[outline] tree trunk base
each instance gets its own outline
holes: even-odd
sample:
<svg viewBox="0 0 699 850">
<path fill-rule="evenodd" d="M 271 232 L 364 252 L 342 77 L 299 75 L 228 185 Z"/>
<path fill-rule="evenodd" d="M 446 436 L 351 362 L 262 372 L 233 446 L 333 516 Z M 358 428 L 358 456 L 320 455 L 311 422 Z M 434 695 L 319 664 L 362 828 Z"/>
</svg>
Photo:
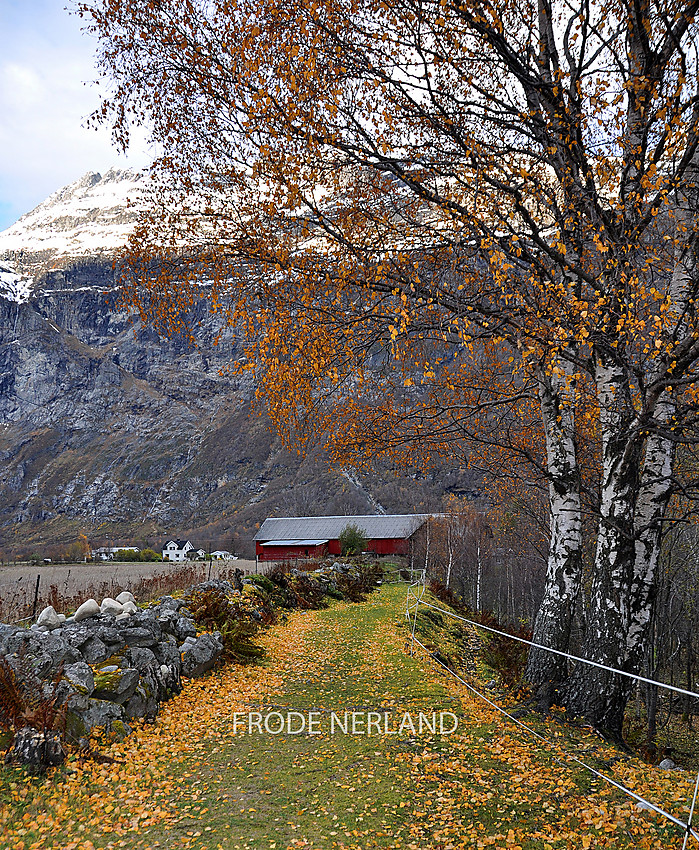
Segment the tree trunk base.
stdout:
<svg viewBox="0 0 699 850">
<path fill-rule="evenodd" d="M 552 705 L 556 704 L 557 683 L 550 681 L 539 684 L 534 691 L 534 702 L 538 711 L 547 715 L 550 711 Z"/>
<path fill-rule="evenodd" d="M 49 767 L 61 765 L 65 759 L 65 753 L 59 733 L 54 731 L 41 732 L 31 727 L 26 727 L 16 732 L 12 747 L 8 754 L 10 760 L 24 765 L 33 770 L 39 772 Z"/>
<path fill-rule="evenodd" d="M 604 670 L 579 665 L 565 683 L 559 688 L 560 704 L 564 707 L 570 719 L 582 718 L 588 722 L 606 739 L 628 750 L 623 738 L 623 724 L 626 706 L 632 689 L 631 681 Z"/>
</svg>

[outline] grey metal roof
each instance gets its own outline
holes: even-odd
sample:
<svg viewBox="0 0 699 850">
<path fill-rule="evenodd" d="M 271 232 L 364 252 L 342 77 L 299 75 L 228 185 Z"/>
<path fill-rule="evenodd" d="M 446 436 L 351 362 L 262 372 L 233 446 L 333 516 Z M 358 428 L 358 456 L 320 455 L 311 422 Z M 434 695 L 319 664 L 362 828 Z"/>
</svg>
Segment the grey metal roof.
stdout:
<svg viewBox="0 0 699 850">
<path fill-rule="evenodd" d="M 329 539 L 281 539 L 277 540 L 264 541 L 261 545 L 266 546 L 287 546 L 291 545 L 302 546 L 313 546 L 328 543 Z"/>
<path fill-rule="evenodd" d="M 289 542 L 304 539 L 337 539 L 344 528 L 349 524 L 357 525 L 368 539 L 377 539 L 394 538 L 405 539 L 411 536 L 429 518 L 430 514 L 409 514 L 403 515 L 324 516 L 318 517 L 287 517 L 266 519 L 253 539 L 257 541 Z"/>
</svg>

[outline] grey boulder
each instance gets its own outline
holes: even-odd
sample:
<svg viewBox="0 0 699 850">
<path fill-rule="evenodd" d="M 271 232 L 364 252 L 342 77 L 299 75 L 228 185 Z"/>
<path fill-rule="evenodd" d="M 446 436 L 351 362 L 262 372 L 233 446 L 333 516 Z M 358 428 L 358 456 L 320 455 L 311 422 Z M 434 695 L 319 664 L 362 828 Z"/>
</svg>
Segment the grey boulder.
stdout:
<svg viewBox="0 0 699 850">
<path fill-rule="evenodd" d="M 49 731 L 41 732 L 31 727 L 24 727 L 15 733 L 10 759 L 36 769 L 41 769 L 62 764 L 65 759 L 65 752 L 62 745 L 59 733 L 55 731 Z"/>
<path fill-rule="evenodd" d="M 51 630 L 57 628 L 61 625 L 61 621 L 53 606 L 48 606 L 42 610 L 42 611 L 37 619 L 37 625 L 46 627 Z"/>
<path fill-rule="evenodd" d="M 130 661 L 131 666 L 135 668 L 141 672 L 145 672 L 148 668 L 155 666 L 158 662 L 153 651 L 145 647 L 133 647 L 128 649 L 126 654 Z"/>
<path fill-rule="evenodd" d="M 110 653 L 103 641 L 99 639 L 96 635 L 91 635 L 85 643 L 81 645 L 80 650 L 83 657 L 88 663 L 98 663 L 109 657 Z"/>
<path fill-rule="evenodd" d="M 137 626 L 133 628 L 124 629 L 122 636 L 127 647 L 150 647 L 155 645 L 158 641 L 156 635 L 150 629 L 143 627 Z"/>
<path fill-rule="evenodd" d="M 131 592 L 127 591 L 123 591 L 118 594 L 115 601 L 123 605 L 128 602 L 135 604 L 135 598 Z"/>
<path fill-rule="evenodd" d="M 88 696 L 92 695 L 95 687 L 93 671 L 87 663 L 83 661 L 68 665 L 64 669 L 64 677 L 68 682 L 77 692 L 85 694 Z"/>
<path fill-rule="evenodd" d="M 182 675 L 192 679 L 202 675 L 213 667 L 223 650 L 220 633 L 216 632 L 212 634 L 205 633 L 201 635 L 186 648 L 182 655 Z"/>
<path fill-rule="evenodd" d="M 140 718 L 153 719 L 157 716 L 159 707 L 158 702 L 158 683 L 155 672 L 156 668 L 152 668 L 142 675 L 135 692 L 131 698 L 125 705 L 125 713 L 128 718 Z"/>
<path fill-rule="evenodd" d="M 110 597 L 105 597 L 102 601 L 100 608 L 100 613 L 116 616 L 123 613 L 123 605 L 116 600 Z"/>
<path fill-rule="evenodd" d="M 134 668 L 126 668 L 107 672 L 99 671 L 95 678 L 95 689 L 93 695 L 95 699 L 106 700 L 123 705 L 132 697 L 138 687 L 140 675 L 138 670 Z"/>
<path fill-rule="evenodd" d="M 196 637 L 197 632 L 196 627 L 192 620 L 179 614 L 170 620 L 168 631 L 172 634 L 179 640 L 183 640 L 188 637 Z"/>
<path fill-rule="evenodd" d="M 121 705 L 113 702 L 93 698 L 89 700 L 87 709 L 77 712 L 69 710 L 68 714 L 67 731 L 68 735 L 76 740 L 83 737 L 90 732 L 93 728 L 104 727 L 107 733 L 121 738 L 131 733 L 131 729 L 125 721 L 124 709 Z"/>
<path fill-rule="evenodd" d="M 158 646 L 154 648 L 155 654 L 160 663 L 170 666 L 175 666 L 179 669 L 181 666 L 181 658 L 180 651 L 174 638 L 170 637 L 172 643 L 161 642 Z"/>
<path fill-rule="evenodd" d="M 159 601 L 159 606 L 163 609 L 167 610 L 178 611 L 184 604 L 183 600 L 174 599 L 173 597 L 169 596 L 163 596 Z"/>
</svg>

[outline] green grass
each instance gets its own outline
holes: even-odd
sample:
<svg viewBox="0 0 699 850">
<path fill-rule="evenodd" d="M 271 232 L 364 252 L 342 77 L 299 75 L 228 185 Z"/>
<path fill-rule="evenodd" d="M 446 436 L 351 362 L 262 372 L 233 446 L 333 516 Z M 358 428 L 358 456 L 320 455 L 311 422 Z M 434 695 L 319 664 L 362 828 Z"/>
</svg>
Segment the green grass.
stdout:
<svg viewBox="0 0 699 850">
<path fill-rule="evenodd" d="M 417 718 L 420 712 L 456 711 L 464 721 L 458 702 L 442 685 L 424 677 L 424 662 L 404 654 L 401 620 L 392 628 L 406 590 L 399 587 L 386 589 L 360 605 L 335 604 L 316 615 L 318 623 L 306 643 L 297 676 L 288 679 L 272 703 L 251 705 L 251 711 L 320 712 L 320 735 L 231 735 L 210 755 L 208 767 L 196 789 L 202 796 L 194 802 L 185 793 L 178 804 L 181 811 L 197 815 L 179 827 L 186 832 L 199 832 L 196 847 L 216 848 L 219 843 L 231 848 L 286 847 L 298 840 L 301 846 L 328 847 L 341 843 L 359 847 L 393 847 L 402 835 L 408 844 L 413 807 L 411 782 L 405 756 L 428 747 L 436 753 L 447 747 L 447 738 L 429 735 L 375 736 L 343 734 L 337 725 L 331 735 L 331 711 L 344 719 L 344 713 L 375 711 L 390 714 L 389 729 L 395 729 L 404 711 Z M 377 635 L 388 625 L 395 639 L 377 640 Z M 195 825 L 205 813 L 208 833 Z"/>
<path fill-rule="evenodd" d="M 64 780 L 71 765 L 41 781 L 24 778 L 18 768 L 5 769 L 0 780 L 0 801 L 26 818 L 24 850 L 49 846 L 93 847 L 196 848 L 200 850 L 303 848 L 315 850 L 389 848 L 448 850 L 458 847 L 540 850 L 575 847 L 682 847 L 680 833 L 634 808 L 595 778 L 560 763 L 516 727 L 492 714 L 481 701 L 467 697 L 423 655 L 412 657 L 405 651 L 409 632 L 403 617 L 406 586 L 386 586 L 360 604 L 334 603 L 322 611 L 296 612 L 269 633 L 271 651 L 265 664 L 214 674 L 172 702 L 175 723 L 138 730 L 134 739 L 109 751 L 118 757 L 130 746 L 131 757 L 81 774 L 82 803 Z M 529 716 L 525 721 L 594 765 L 619 772 L 615 775 L 680 815 L 692 778 L 638 770 L 612 747 L 582 731 Z M 330 712 L 388 712 L 394 724 L 405 713 L 452 711 L 460 718 L 457 734 L 330 735 Z M 218 699 L 205 706 L 207 692 L 233 684 L 245 695 L 244 711 L 319 712 L 322 735 L 233 734 L 233 721 Z M 170 811 L 170 818 L 153 824 L 125 826 L 114 836 L 102 817 L 82 816 L 79 807 L 110 804 L 122 815 L 132 816 L 139 789 Z M 473 638 L 439 615 L 418 618 L 420 639 L 451 655 L 473 653 Z M 43 810 L 65 808 L 53 844 L 35 823 Z M 206 721 L 191 738 L 177 733 L 183 712 L 200 712 Z M 119 775 L 143 771 L 126 796 Z M 148 756 L 136 768 L 141 737 Z M 157 760 L 152 778 L 143 769 L 149 758 Z M 479 668 L 467 657 L 468 675 Z M 15 850 L 20 832 L 11 825 Z"/>
</svg>

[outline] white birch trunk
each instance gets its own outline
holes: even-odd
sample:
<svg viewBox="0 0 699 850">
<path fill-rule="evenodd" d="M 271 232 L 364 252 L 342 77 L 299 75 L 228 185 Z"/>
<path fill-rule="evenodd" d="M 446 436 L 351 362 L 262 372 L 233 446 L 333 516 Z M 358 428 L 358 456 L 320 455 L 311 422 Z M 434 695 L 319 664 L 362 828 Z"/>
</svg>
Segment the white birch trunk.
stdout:
<svg viewBox="0 0 699 850">
<path fill-rule="evenodd" d="M 657 576 L 662 544 L 662 526 L 670 499 L 675 456 L 675 443 L 671 438 L 671 427 L 677 406 L 675 398 L 670 391 L 665 390 L 658 395 L 653 417 L 653 432 L 647 439 L 641 485 L 636 510 L 636 539 L 634 568 L 631 589 L 631 618 L 626 647 L 630 662 L 636 668 L 641 668 L 650 635 L 657 584 Z M 676 218 L 676 234 L 675 265 L 669 291 L 670 308 L 666 315 L 666 323 L 671 336 L 679 340 L 691 338 L 687 324 L 687 309 L 694 291 L 698 268 L 696 236 L 699 219 L 699 150 L 697 150 L 687 171 L 683 188 L 674 211 Z M 660 358 L 652 379 L 657 381 L 661 376 L 664 364 Z"/>
<path fill-rule="evenodd" d="M 580 586 L 582 558 L 582 530 L 580 480 L 575 439 L 575 396 L 572 367 L 560 359 L 555 364 L 555 373 L 542 377 L 539 391 L 542 416 L 545 429 L 547 467 L 549 475 L 550 538 L 544 595 L 535 621 L 533 638 L 534 642 L 562 651 L 568 650 L 572 618 Z M 530 653 L 527 669 L 527 678 L 535 685 L 561 682 L 567 674 L 565 659 L 534 648 Z"/>
<path fill-rule="evenodd" d="M 446 577 L 446 589 L 450 588 L 451 575 L 453 562 L 454 546 L 453 535 L 451 525 L 452 520 L 450 517 L 447 529 L 448 550 L 449 556 Z"/>
<path fill-rule="evenodd" d="M 671 493 L 675 448 L 670 429 L 676 409 L 674 397 L 661 383 L 666 365 L 660 355 L 652 362 L 645 381 L 646 392 L 638 415 L 628 419 L 624 412 L 632 406 L 622 370 L 614 365 L 613 356 L 598 355 L 596 380 L 600 402 L 603 455 L 600 525 L 584 657 L 633 673 L 640 673 L 652 623 L 662 539 L 662 529 Z M 676 262 L 668 292 L 670 307 L 664 318 L 665 338 L 683 340 L 687 335 L 685 314 L 697 274 L 696 246 L 693 236 L 688 243 L 686 235 L 695 233 L 698 214 L 699 151 L 689 170 L 684 191 L 675 210 L 677 239 Z M 633 686 L 632 680 L 579 665 L 564 688 L 566 706 L 572 713 L 585 715 L 599 728 L 620 739 L 625 706 Z"/>
<path fill-rule="evenodd" d="M 425 581 L 428 574 L 429 562 L 430 535 L 430 522 L 429 517 L 426 526 L 426 543 L 425 552 L 424 571 L 424 575 Z"/>
<path fill-rule="evenodd" d="M 635 557 L 630 592 L 630 619 L 626 642 L 626 652 L 633 669 L 641 669 L 652 622 L 653 606 L 656 596 L 658 567 L 660 559 L 662 542 L 662 522 L 665 516 L 670 496 L 675 450 L 674 442 L 660 435 L 654 435 L 647 440 L 640 492 L 637 501 L 635 517 Z M 660 404 L 656 419 L 670 421 L 675 406 L 666 401 Z"/>
<path fill-rule="evenodd" d="M 670 497 L 675 455 L 675 443 L 670 438 L 670 429 L 676 409 L 675 399 L 669 391 L 663 391 L 656 402 L 653 419 L 654 432 L 647 438 L 641 484 L 636 509 L 635 526 L 636 538 L 634 567 L 631 588 L 631 618 L 627 641 L 627 652 L 632 663 L 640 669 L 645 652 L 651 626 L 662 540 L 662 522 L 665 517 Z M 687 336 L 686 311 L 697 275 L 697 257 L 695 241 L 678 240 L 675 266 L 669 292 L 671 308 L 665 317 L 675 338 L 682 339 Z M 694 156 L 676 212 L 678 236 L 683 233 L 695 233 L 699 217 L 699 150 Z M 658 381 L 663 365 L 660 360 L 652 378 Z"/>
<path fill-rule="evenodd" d="M 614 352 L 601 350 L 595 354 L 595 379 L 600 409 L 602 461 L 598 533 L 583 656 L 615 668 L 623 668 L 627 661 L 625 640 L 630 624 L 629 593 L 631 572 L 634 561 L 634 507 L 638 489 L 639 441 L 633 441 L 630 432 L 635 419 L 627 376 L 621 364 L 616 360 Z M 623 713 L 630 690 L 630 681 L 608 672 L 579 663 L 562 689 L 564 702 L 570 714 L 586 717 L 614 738 L 621 739 Z"/>
<path fill-rule="evenodd" d="M 585 643 L 582 656 L 631 673 L 640 673 L 651 628 L 662 539 L 662 525 L 670 498 L 674 457 L 674 442 L 663 433 L 663 425 L 669 426 L 676 406 L 665 392 L 655 406 L 652 427 L 655 431 L 644 440 L 638 433 L 640 422 L 635 418 L 629 422 L 621 410 L 614 409 L 615 397 L 620 388 L 621 375 L 603 366 L 598 375 L 602 406 L 603 450 L 603 476 L 601 492 L 601 513 Z M 585 716 L 599 729 L 620 741 L 626 704 L 633 688 L 633 680 L 580 664 L 562 688 L 563 702 L 571 714 Z"/>
<path fill-rule="evenodd" d="M 480 538 L 480 530 L 479 532 L 479 538 L 477 542 L 477 571 L 476 594 L 476 610 L 481 611 L 481 595 L 482 573 Z"/>
</svg>

